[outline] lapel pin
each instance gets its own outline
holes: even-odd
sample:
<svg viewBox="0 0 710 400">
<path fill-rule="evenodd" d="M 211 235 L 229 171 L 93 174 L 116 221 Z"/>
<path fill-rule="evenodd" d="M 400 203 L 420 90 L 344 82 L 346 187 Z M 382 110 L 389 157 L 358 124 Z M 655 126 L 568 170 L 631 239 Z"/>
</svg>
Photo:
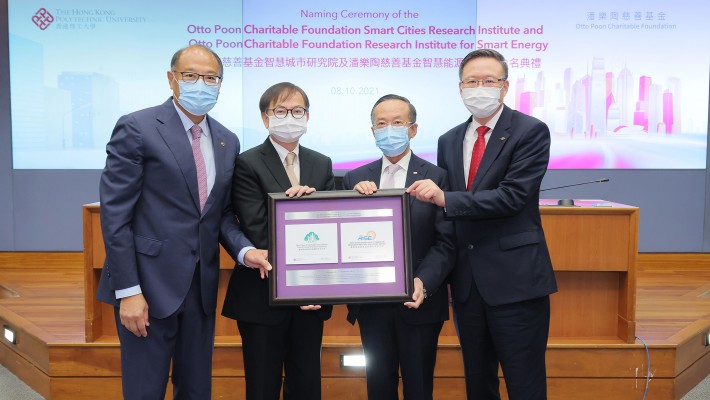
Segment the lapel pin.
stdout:
<svg viewBox="0 0 710 400">
<path fill-rule="evenodd" d="M 223 148 L 225 145 L 224 141 L 220 141 L 220 144 Z"/>
<path fill-rule="evenodd" d="M 501 142 L 502 141 L 505 141 L 507 139 L 504 137 L 500 137 Z"/>
<path fill-rule="evenodd" d="M 418 172 L 417 171 L 413 171 L 412 174 L 414 175 L 418 175 Z"/>
</svg>

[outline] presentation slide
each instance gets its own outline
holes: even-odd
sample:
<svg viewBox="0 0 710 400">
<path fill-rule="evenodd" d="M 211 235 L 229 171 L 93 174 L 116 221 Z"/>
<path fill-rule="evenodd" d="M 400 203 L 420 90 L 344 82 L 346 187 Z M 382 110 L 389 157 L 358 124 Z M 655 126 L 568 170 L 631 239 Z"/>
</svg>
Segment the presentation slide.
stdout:
<svg viewBox="0 0 710 400">
<path fill-rule="evenodd" d="M 214 0 L 206 3 L 126 0 L 120 2 L 8 0 L 13 167 L 17 169 L 101 169 L 105 164 L 105 147 L 117 119 L 124 114 L 163 103 L 171 95 L 167 75 L 174 51 L 191 44 L 203 44 L 218 53 L 225 67 L 218 104 L 209 114 L 237 134 L 244 150 L 262 143 L 267 136 L 257 104 L 266 87 L 287 80 L 303 88 L 311 100 L 308 131 L 300 143 L 332 157 L 335 169 L 348 170 L 381 156 L 370 130 L 370 112 L 376 99 L 391 93 L 407 97 L 417 107 L 419 130 L 411 145 L 414 153 L 435 162 L 438 137 L 470 117 L 459 95 L 458 67 L 463 57 L 473 49 L 490 48 L 500 51 L 508 60 L 510 89 L 504 101 L 509 107 L 546 121 L 552 136 L 550 169 L 705 169 L 710 83 L 710 26 L 704 18 L 710 11 L 710 2 L 687 3 L 667 1 L 554 1 L 541 4 L 528 1 L 372 1 L 311 0 L 302 2 L 267 0 Z"/>
</svg>

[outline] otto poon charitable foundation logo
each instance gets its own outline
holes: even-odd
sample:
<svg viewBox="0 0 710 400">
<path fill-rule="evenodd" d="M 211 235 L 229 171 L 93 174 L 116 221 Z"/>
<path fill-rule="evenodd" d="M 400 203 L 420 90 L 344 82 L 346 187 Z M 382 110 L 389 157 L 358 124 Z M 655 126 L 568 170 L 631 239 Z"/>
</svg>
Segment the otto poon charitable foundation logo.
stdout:
<svg viewBox="0 0 710 400">
<path fill-rule="evenodd" d="M 46 30 L 51 24 L 54 20 L 54 16 L 48 11 L 44 8 L 41 8 L 33 15 L 32 20 L 35 25 L 42 30 Z"/>
</svg>

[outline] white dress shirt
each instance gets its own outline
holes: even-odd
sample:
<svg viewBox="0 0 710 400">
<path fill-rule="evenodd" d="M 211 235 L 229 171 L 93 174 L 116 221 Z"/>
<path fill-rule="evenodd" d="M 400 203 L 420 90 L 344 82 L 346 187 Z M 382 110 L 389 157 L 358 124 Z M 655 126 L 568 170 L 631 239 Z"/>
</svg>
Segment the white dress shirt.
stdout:
<svg viewBox="0 0 710 400">
<path fill-rule="evenodd" d="M 411 150 L 408 150 L 406 155 L 401 158 L 396 164 L 400 166 L 400 167 L 396 172 L 394 176 L 394 188 L 403 188 L 405 187 L 408 168 L 409 163 L 411 159 Z M 388 166 L 393 165 L 386 156 L 383 156 L 382 168 L 381 172 L 380 185 L 385 181 L 386 174 L 388 173 L 386 170 Z"/>
</svg>

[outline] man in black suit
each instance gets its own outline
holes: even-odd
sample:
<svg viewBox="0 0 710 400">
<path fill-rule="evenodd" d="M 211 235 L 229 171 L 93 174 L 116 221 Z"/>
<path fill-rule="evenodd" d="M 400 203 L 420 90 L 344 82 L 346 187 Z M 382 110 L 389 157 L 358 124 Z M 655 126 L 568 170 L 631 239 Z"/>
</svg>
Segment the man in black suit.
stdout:
<svg viewBox="0 0 710 400">
<path fill-rule="evenodd" d="M 464 360 L 467 396 L 476 399 L 499 399 L 498 363 L 502 368 L 510 400 L 546 398 L 545 354 L 548 335 L 550 314 L 549 295 L 558 290 L 539 214 L 539 189 L 548 164 L 550 144 L 550 131 L 543 122 L 509 108 L 502 103 L 509 87 L 507 65 L 503 56 L 495 50 L 479 49 L 470 53 L 463 59 L 459 70 L 460 94 L 472 117 L 440 137 L 438 145 L 438 165 L 448 171 L 450 192 L 431 180 L 416 182 L 407 190 L 422 201 L 442 207 L 447 218 L 454 220 L 457 240 L 457 263 L 451 277 L 454 313 Z"/>
<path fill-rule="evenodd" d="M 331 317 L 332 307 L 314 305 L 298 307 L 269 307 L 268 281 L 262 269 L 251 269 L 238 264 L 233 271 L 227 290 L 222 315 L 236 320 L 242 341 L 246 386 L 246 398 L 252 400 L 279 400 L 282 383 L 282 371 L 286 372 L 283 384 L 284 399 L 321 399 L 320 356 L 324 321 Z M 232 199 L 239 203 L 235 208 L 241 229 L 257 248 L 268 248 L 267 204 L 269 192 L 285 192 L 290 196 L 300 196 L 311 192 L 335 189 L 331 158 L 299 145 L 299 138 L 306 132 L 309 105 L 308 95 L 299 87 L 286 81 L 269 87 L 262 96 L 259 103 L 262 120 L 270 136 L 260 145 L 241 154 L 236 161 Z"/>
<path fill-rule="evenodd" d="M 347 319 L 353 324 L 358 320 L 366 361 L 368 400 L 398 399 L 398 369 L 402 373 L 404 399 L 433 399 L 433 377 L 439 333 L 448 317 L 448 292 L 444 283 L 453 265 L 453 223 L 444 220 L 443 215 L 436 205 L 416 202 L 412 197 L 410 219 L 415 292 L 412 301 L 402 304 L 350 305 Z M 416 109 L 406 98 L 396 95 L 386 95 L 376 102 L 371 112 L 372 128 L 376 143 L 383 153 L 384 157 L 345 174 L 342 185 L 346 189 L 354 189 L 363 194 L 372 194 L 379 188 L 405 188 L 416 180 L 429 178 L 446 189 L 447 181 L 446 172 L 410 152 L 409 141 L 417 134 Z"/>
</svg>

